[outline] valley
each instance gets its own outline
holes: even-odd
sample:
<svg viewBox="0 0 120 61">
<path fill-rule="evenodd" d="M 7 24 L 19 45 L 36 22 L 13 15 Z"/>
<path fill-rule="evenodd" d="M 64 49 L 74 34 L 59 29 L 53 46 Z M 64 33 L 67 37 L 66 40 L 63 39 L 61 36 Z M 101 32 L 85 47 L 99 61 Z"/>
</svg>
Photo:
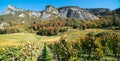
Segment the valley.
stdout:
<svg viewBox="0 0 120 61">
<path fill-rule="evenodd" d="M 111 10 L 107 8 L 83 8 L 76 6 L 65 6 L 57 8 L 51 5 L 47 5 L 44 10 L 38 11 L 20 9 L 11 5 L 8 5 L 3 11 L 0 15 L 0 61 L 119 61 L 120 59 L 120 9 L 118 8 Z"/>
</svg>

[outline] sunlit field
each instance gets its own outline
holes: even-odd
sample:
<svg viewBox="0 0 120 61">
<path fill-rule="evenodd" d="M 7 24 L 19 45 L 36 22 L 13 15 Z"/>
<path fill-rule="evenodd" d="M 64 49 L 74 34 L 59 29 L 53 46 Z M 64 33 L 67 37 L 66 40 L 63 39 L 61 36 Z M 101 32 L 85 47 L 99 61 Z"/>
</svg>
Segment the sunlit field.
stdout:
<svg viewBox="0 0 120 61">
<path fill-rule="evenodd" d="M 97 29 L 91 29 L 81 30 L 69 29 L 68 31 L 61 34 L 61 33 L 55 36 L 40 36 L 35 34 L 29 33 L 20 33 L 6 34 L 0 35 L 0 51 L 1 51 L 0 55 L 1 55 L 0 59 L 5 59 L 6 57 L 6 60 L 11 60 L 16 59 L 14 60 L 19 60 L 19 59 L 27 61 L 32 60 L 30 61 L 38 60 L 38 58 L 43 51 L 42 52 L 44 44 L 53 44 L 57 42 L 60 42 L 58 41 L 62 38 L 66 38 L 66 40 L 74 42 L 76 42 L 80 39 L 84 39 L 86 34 L 90 33 L 88 32 L 93 32 L 93 31 L 97 33 L 104 32 L 104 31 L 115 32 L 120 32 L 118 31 L 109 30 Z M 112 56 L 106 56 L 103 58 L 101 59 L 105 60 L 103 59 L 108 60 L 114 60 L 112 61 L 116 60 L 113 56 L 113 54 L 109 53 L 111 54 L 108 54 Z M 83 55 L 84 59 L 83 58 L 80 60 L 84 61 L 86 59 L 87 55 L 83 54 L 82 57 Z M 49 53 L 52 55 L 53 55 L 53 53 Z M 30 55 L 33 54 L 32 56 Z M 51 51 L 50 49 L 49 51 Z M 22 57 L 21 55 L 22 53 Z"/>
</svg>

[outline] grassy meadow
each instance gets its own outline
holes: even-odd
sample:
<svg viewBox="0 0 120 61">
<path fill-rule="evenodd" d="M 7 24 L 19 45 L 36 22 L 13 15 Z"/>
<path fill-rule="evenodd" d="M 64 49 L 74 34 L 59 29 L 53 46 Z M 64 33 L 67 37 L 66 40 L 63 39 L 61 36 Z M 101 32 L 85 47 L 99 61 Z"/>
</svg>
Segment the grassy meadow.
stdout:
<svg viewBox="0 0 120 61">
<path fill-rule="evenodd" d="M 56 41 L 60 41 L 58 40 L 62 37 L 64 37 L 71 36 L 66 39 L 68 39 L 73 40 L 71 39 L 75 40 L 75 37 L 78 36 L 81 38 L 84 38 L 86 34 L 93 31 L 97 33 L 105 31 L 107 31 L 114 32 L 112 30 L 108 30 L 98 29 L 91 29 L 81 30 L 69 29 L 68 31 L 58 35 L 54 36 L 40 36 L 33 33 L 26 33 L 28 32 L 24 33 L 20 33 L 6 34 L 0 35 L 0 46 L 13 45 L 18 45 L 21 43 L 19 42 L 33 41 L 37 41 L 47 43 L 51 43 Z"/>
</svg>

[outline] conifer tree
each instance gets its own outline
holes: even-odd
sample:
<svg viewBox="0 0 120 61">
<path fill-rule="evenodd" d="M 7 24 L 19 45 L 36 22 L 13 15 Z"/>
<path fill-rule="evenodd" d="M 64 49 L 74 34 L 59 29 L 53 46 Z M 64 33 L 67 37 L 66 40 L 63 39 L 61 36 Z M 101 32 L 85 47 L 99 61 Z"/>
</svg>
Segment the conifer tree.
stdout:
<svg viewBox="0 0 120 61">
<path fill-rule="evenodd" d="M 44 50 L 43 48 L 42 54 L 39 60 L 37 61 L 53 61 L 52 56 L 49 50 L 45 44 L 44 46 Z"/>
</svg>

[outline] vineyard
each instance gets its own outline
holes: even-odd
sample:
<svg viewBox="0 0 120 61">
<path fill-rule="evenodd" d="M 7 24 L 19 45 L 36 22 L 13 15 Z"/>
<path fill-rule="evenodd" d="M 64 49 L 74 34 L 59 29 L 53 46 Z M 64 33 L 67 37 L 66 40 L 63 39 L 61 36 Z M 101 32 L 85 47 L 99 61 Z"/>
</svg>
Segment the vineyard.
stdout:
<svg viewBox="0 0 120 61">
<path fill-rule="evenodd" d="M 119 57 L 120 55 L 120 36 L 119 31 L 106 30 L 98 29 L 92 29 L 80 30 L 82 31 L 76 30 L 70 29 L 70 30 L 61 34 L 54 36 L 40 36 L 30 33 L 20 33 L 8 34 L 0 35 L 0 61 L 88 61 L 86 60 L 93 61 L 116 61 L 120 59 Z"/>
<path fill-rule="evenodd" d="M 10 34 L 0 35 L 0 61 L 36 61 L 41 58 L 38 56 L 41 56 L 42 52 L 42 51 L 44 48 L 44 43 L 47 42 L 51 42 L 55 41 L 61 37 L 57 36 L 52 37 L 42 36 L 38 36 L 34 34 L 26 33 L 17 33 L 13 34 Z M 44 40 L 46 41 L 43 41 Z M 51 41 L 48 41 L 49 40 Z"/>
<path fill-rule="evenodd" d="M 108 1 L 104 0 L 92 0 L 88 2 L 82 0 L 34 0 L 1 0 L 0 9 L 0 61 L 120 61 L 120 0 L 116 0 L 112 1 L 112 0 Z"/>
</svg>

